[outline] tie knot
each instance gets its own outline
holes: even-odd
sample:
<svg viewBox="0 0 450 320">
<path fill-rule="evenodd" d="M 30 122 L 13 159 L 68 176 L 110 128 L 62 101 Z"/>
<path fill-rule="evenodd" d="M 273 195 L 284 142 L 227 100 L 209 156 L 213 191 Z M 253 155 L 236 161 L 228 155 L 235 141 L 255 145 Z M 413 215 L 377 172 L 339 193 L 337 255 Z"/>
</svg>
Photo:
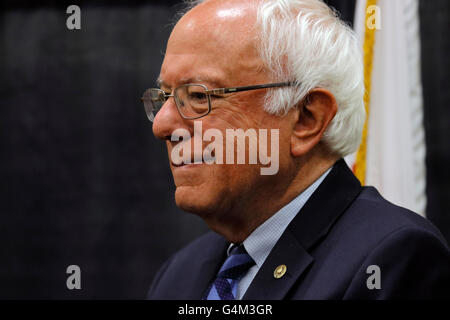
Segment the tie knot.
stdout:
<svg viewBox="0 0 450 320">
<path fill-rule="evenodd" d="M 218 276 L 219 278 L 223 278 L 237 280 L 241 278 L 255 263 L 248 253 L 246 251 L 243 245 L 239 245 L 232 248 L 230 254 L 219 271 Z"/>
</svg>

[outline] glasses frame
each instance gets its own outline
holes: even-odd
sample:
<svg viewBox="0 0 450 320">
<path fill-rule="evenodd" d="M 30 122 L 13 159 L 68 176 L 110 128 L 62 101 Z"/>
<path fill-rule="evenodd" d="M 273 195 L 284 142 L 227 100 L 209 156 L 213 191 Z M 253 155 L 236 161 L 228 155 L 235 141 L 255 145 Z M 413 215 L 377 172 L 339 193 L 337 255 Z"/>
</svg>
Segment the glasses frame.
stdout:
<svg viewBox="0 0 450 320">
<path fill-rule="evenodd" d="M 175 102 L 178 112 L 183 119 L 190 120 L 198 119 L 203 117 L 209 114 L 212 110 L 211 103 L 211 95 L 217 95 L 234 93 L 246 91 L 280 87 L 295 86 L 298 84 L 295 82 L 279 82 L 277 83 L 271 83 L 265 84 L 244 86 L 232 87 L 209 89 L 206 85 L 197 83 L 192 83 L 184 84 L 172 90 L 173 93 L 168 94 L 163 90 L 159 88 L 150 88 L 145 90 L 144 95 L 149 91 L 154 91 L 158 92 L 163 99 L 161 107 L 157 112 L 161 109 L 164 104 L 170 97 L 174 98 Z M 175 92 L 179 89 L 187 86 L 200 86 L 204 88 L 207 96 L 208 104 L 208 111 L 204 114 L 198 116 L 192 117 L 188 117 L 184 116 L 180 110 L 179 102 Z M 145 104 L 146 99 L 142 96 L 141 100 L 144 104 L 145 111 L 149 120 L 153 122 L 150 118 L 149 113 Z M 152 113 L 153 120 L 155 116 Z"/>
</svg>

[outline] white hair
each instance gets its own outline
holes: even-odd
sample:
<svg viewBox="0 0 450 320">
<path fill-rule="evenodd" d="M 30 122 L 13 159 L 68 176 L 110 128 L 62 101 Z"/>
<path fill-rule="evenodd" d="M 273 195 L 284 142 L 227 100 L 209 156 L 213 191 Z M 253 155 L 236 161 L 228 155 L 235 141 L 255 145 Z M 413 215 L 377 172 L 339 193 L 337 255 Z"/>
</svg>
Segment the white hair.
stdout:
<svg viewBox="0 0 450 320">
<path fill-rule="evenodd" d="M 363 101 L 364 87 L 362 56 L 357 39 L 352 29 L 339 19 L 335 12 L 322 1 L 318 0 L 268 0 L 262 2 L 258 10 L 258 25 L 261 29 L 259 51 L 263 60 L 277 81 L 295 81 L 300 85 L 269 91 L 266 97 L 265 110 L 270 113 L 279 113 L 286 112 L 303 100 L 310 90 L 317 88 L 323 88 L 329 90 L 335 97 L 338 107 L 338 111 L 326 130 L 322 140 L 335 155 L 344 156 L 356 151 L 360 143 L 362 131 L 365 119 L 365 110 Z"/>
<path fill-rule="evenodd" d="M 365 119 L 365 110 L 363 101 L 364 85 L 362 55 L 357 38 L 353 30 L 340 19 L 335 12 L 321 0 L 266 0 L 260 2 L 257 15 L 257 27 L 259 31 L 258 51 L 276 82 L 295 81 L 299 86 L 272 89 L 268 90 L 265 100 L 265 110 L 272 114 L 283 114 L 300 103 L 313 88 L 323 88 L 329 90 L 334 96 L 337 102 L 338 111 L 326 130 L 322 140 L 333 154 L 342 157 L 356 151 L 360 143 L 362 131 Z M 204 1 L 192 1 L 194 6 Z"/>
</svg>

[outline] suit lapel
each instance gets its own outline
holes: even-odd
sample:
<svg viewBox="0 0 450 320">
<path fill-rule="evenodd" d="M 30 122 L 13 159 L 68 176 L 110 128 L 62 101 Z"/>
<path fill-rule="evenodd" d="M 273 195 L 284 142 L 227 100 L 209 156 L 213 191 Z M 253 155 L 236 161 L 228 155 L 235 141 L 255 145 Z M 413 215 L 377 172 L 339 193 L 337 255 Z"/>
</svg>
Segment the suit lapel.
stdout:
<svg viewBox="0 0 450 320">
<path fill-rule="evenodd" d="M 286 230 L 266 260 L 257 274 L 243 297 L 244 300 L 279 300 L 283 299 L 293 284 L 311 263 L 313 259 L 301 245 L 290 231 Z M 287 267 L 286 272 L 281 278 L 275 279 L 274 274 L 275 268 L 283 264 Z"/>
<path fill-rule="evenodd" d="M 198 259 L 196 265 L 199 266 L 192 270 L 186 270 L 186 273 L 191 272 L 195 273 L 188 277 L 183 278 L 187 281 L 180 288 L 180 293 L 188 291 L 187 297 L 182 297 L 185 299 L 199 300 L 204 298 L 204 295 L 209 286 L 211 281 L 215 278 L 220 267 L 226 258 L 226 251 L 229 244 L 227 241 L 220 236 L 215 235 L 215 237 L 203 251 L 197 257 Z"/>
<path fill-rule="evenodd" d="M 272 299 L 276 300 L 285 298 L 289 290 L 299 279 L 314 259 L 309 252 L 313 245 L 325 236 L 333 225 L 361 191 L 361 186 L 359 182 L 347 166 L 343 159 L 337 161 L 333 168 L 318 188 L 289 225 L 278 241 L 255 277 L 243 298 L 248 300 L 267 299 Z M 287 269 L 285 274 L 277 280 L 274 276 L 274 270 L 281 265 L 285 265 Z"/>
</svg>

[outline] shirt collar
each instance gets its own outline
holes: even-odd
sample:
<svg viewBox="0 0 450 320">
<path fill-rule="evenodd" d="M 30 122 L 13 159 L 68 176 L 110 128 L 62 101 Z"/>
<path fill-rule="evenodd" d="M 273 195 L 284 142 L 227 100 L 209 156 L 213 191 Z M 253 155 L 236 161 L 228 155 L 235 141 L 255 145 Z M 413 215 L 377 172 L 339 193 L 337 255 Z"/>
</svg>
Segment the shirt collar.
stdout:
<svg viewBox="0 0 450 320">
<path fill-rule="evenodd" d="M 257 228 L 244 240 L 243 244 L 247 252 L 255 262 L 259 269 L 289 224 L 301 209 L 331 170 L 330 168 L 305 190 L 289 203 L 264 222 L 264 223 Z M 227 253 L 229 256 L 229 253 L 234 244 L 231 244 L 228 249 Z"/>
</svg>

